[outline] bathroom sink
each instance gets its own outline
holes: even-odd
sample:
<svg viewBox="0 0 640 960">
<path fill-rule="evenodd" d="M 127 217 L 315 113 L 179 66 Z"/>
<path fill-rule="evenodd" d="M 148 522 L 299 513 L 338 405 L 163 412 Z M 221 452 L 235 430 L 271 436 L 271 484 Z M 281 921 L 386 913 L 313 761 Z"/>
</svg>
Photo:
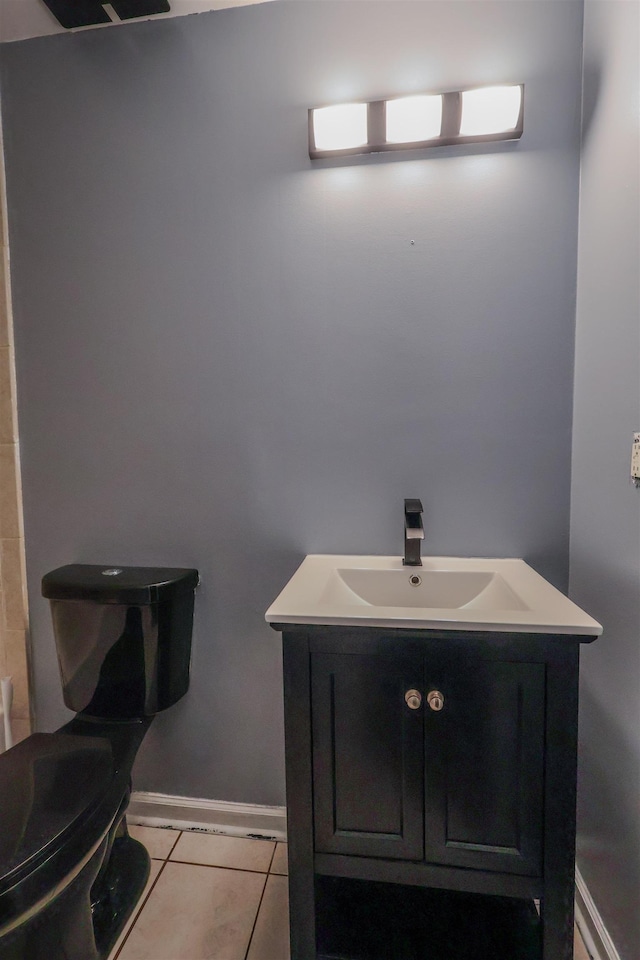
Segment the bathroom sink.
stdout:
<svg viewBox="0 0 640 960">
<path fill-rule="evenodd" d="M 492 571 L 438 570 L 405 567 L 401 570 L 393 570 L 358 568 L 338 568 L 328 581 L 323 600 L 351 602 L 361 601 L 372 606 L 383 607 L 405 607 L 449 609 L 473 608 L 484 609 L 527 610 L 527 606 L 512 590 L 501 575 Z M 345 588 L 354 594 L 353 599 L 345 592 Z"/>
<path fill-rule="evenodd" d="M 520 559 L 424 557 L 422 566 L 404 566 L 400 557 L 311 555 L 306 558 L 267 612 L 266 621 L 275 624 L 297 623 L 401 628 L 573 634 L 597 636 L 603 631 L 600 625 Z"/>
</svg>

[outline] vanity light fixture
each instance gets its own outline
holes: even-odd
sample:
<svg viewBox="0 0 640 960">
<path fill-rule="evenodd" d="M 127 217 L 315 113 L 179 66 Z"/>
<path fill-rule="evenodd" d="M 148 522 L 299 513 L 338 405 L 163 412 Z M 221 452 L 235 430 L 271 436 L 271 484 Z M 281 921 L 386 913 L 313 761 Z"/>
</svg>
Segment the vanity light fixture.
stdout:
<svg viewBox="0 0 640 960">
<path fill-rule="evenodd" d="M 485 142 L 520 139 L 523 129 L 524 88 L 521 83 L 437 94 L 427 94 L 309 109 L 309 156 L 316 159 L 477 142 Z"/>
</svg>

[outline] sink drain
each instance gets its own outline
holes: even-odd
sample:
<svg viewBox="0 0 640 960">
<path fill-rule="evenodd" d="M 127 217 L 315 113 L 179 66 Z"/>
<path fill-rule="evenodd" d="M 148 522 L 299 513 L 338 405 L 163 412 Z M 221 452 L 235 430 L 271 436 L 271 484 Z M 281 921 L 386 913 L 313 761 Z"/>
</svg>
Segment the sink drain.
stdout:
<svg viewBox="0 0 640 960">
<path fill-rule="evenodd" d="M 420 575 L 414 574 L 409 577 L 409 583 L 413 586 L 418 586 L 422 583 L 422 579 Z"/>
</svg>

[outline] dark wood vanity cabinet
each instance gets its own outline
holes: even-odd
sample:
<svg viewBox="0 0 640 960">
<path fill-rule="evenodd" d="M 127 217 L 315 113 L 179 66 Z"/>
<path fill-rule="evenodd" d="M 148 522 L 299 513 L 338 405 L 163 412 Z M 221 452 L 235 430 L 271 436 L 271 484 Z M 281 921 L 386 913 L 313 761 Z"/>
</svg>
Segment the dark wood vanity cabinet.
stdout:
<svg viewBox="0 0 640 960">
<path fill-rule="evenodd" d="M 324 955 L 318 946 L 318 880 L 326 877 L 454 891 L 540 903 L 539 960 L 571 960 L 573 953 L 573 914 L 578 659 L 580 637 L 489 634 L 283 625 L 285 693 L 285 720 L 292 960 L 311 960 Z M 427 697 L 437 692 L 433 710 Z"/>
<path fill-rule="evenodd" d="M 392 659 L 384 656 L 316 653 L 311 655 L 311 689 L 315 851 L 321 853 L 390 858 L 535 876 L 541 872 L 544 729 L 544 665 L 515 663 L 474 657 L 457 664 L 436 656 Z M 433 711 L 426 700 L 431 690 L 444 694 L 443 708 Z M 421 703 L 412 709 L 405 700 L 410 691 Z"/>
</svg>

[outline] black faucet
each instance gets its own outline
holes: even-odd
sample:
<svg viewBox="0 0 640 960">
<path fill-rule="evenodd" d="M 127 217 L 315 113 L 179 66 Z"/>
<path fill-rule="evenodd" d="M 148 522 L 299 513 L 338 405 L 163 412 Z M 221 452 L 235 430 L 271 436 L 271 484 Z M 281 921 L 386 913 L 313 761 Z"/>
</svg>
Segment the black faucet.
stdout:
<svg viewBox="0 0 640 960">
<path fill-rule="evenodd" d="M 416 566 L 422 566 L 420 554 L 420 541 L 424 539 L 424 531 L 421 516 L 423 512 L 422 502 L 418 499 L 404 499 L 405 524 L 404 537 L 405 541 L 403 565 Z"/>
</svg>

